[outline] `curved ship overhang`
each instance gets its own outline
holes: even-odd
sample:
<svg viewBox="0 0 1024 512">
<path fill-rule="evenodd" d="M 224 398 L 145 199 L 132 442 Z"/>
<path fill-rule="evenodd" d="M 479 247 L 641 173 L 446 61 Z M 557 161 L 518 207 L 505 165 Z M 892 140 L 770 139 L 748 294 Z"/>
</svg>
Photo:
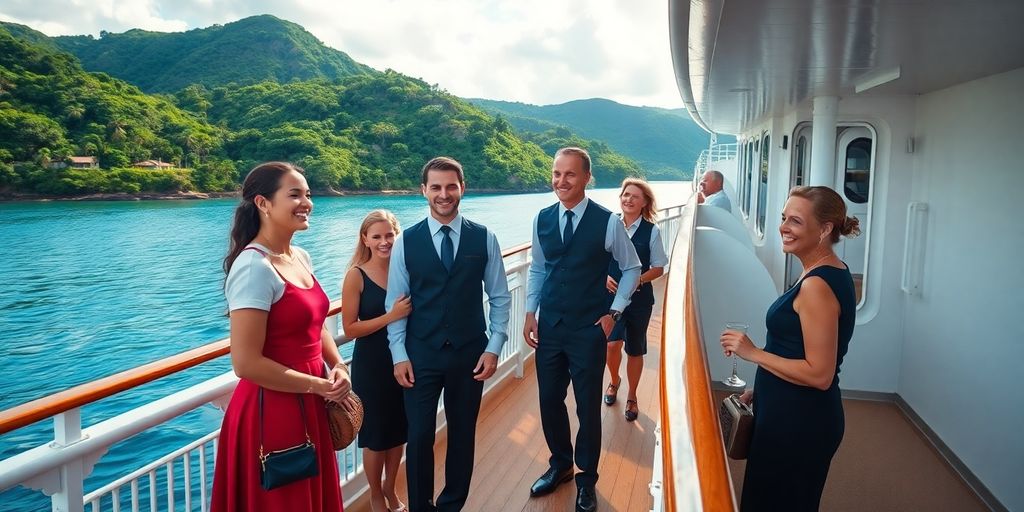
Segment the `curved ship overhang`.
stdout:
<svg viewBox="0 0 1024 512">
<path fill-rule="evenodd" d="M 736 134 L 770 116 L 780 115 L 818 96 L 887 95 L 913 95 L 934 91 L 956 84 L 1024 66 L 1024 36 L 1015 21 L 1024 18 L 1024 2 L 1000 0 L 962 0 L 945 2 L 869 1 L 859 0 L 766 2 L 754 0 L 669 0 L 670 42 L 677 83 L 682 98 L 694 121 L 709 131 Z"/>
</svg>

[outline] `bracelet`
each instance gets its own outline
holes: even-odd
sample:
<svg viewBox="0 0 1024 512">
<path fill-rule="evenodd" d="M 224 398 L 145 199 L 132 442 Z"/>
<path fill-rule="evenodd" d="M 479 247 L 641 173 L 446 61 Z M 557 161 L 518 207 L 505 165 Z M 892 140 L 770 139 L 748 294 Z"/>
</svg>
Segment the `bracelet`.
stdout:
<svg viewBox="0 0 1024 512">
<path fill-rule="evenodd" d="M 333 368 L 341 368 L 345 370 L 346 372 L 350 372 L 348 366 L 343 361 L 338 362 Z"/>
</svg>

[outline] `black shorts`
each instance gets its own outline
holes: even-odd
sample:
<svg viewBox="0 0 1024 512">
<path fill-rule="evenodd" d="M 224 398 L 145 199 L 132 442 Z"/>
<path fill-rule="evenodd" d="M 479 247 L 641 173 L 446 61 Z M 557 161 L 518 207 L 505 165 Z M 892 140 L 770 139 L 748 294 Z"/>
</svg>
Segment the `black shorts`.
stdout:
<svg viewBox="0 0 1024 512">
<path fill-rule="evenodd" d="M 638 306 L 630 305 L 623 311 L 621 320 L 616 323 L 609 336 L 609 342 L 623 341 L 626 354 L 630 356 L 642 356 L 647 354 L 647 333 L 653 306 Z"/>
</svg>

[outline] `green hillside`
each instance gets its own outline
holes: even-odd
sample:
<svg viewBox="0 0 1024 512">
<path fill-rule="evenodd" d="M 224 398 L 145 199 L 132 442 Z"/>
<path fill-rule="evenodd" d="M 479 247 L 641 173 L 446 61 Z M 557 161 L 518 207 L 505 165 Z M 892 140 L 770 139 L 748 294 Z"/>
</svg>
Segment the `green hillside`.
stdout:
<svg viewBox="0 0 1024 512">
<path fill-rule="evenodd" d="M 233 83 L 250 84 L 268 80 L 283 82 L 320 78 L 333 79 L 354 75 L 371 74 L 375 72 L 372 68 L 356 62 L 343 52 L 327 47 L 299 25 L 267 15 L 246 18 L 232 23 L 177 33 L 152 32 L 136 29 L 121 33 L 102 32 L 99 39 L 88 36 L 66 36 L 53 38 L 61 48 L 76 55 L 86 70 L 104 72 L 134 84 L 145 92 L 174 92 L 192 84 L 200 84 L 209 87 Z"/>
<path fill-rule="evenodd" d="M 318 190 L 417 189 L 419 168 L 432 156 L 451 155 L 464 162 L 470 188 L 532 191 L 549 187 L 550 156 L 559 145 L 569 143 L 591 147 L 595 158 L 595 178 L 599 185 L 615 185 L 625 176 L 640 173 L 639 165 L 604 146 L 566 132 L 524 139 L 514 133 L 511 124 L 435 87 L 392 71 L 353 75 L 332 80 L 320 79 L 282 83 L 269 81 L 248 85 L 233 84 L 207 88 L 200 84 L 189 85 L 173 95 L 147 95 L 134 86 L 102 73 L 86 73 L 77 59 L 46 44 L 45 36 L 26 27 L 14 26 L 21 37 L 14 37 L 6 24 L 0 27 L 0 192 L 76 195 L 104 192 L 156 192 L 229 190 L 236 187 L 240 176 L 257 162 L 274 159 L 291 160 L 306 168 L 308 180 Z M 62 166 L 68 156 L 95 156 L 101 169 L 74 169 Z M 130 167 L 132 163 L 149 159 L 172 163 L 175 169 L 157 171 Z"/>
<path fill-rule="evenodd" d="M 690 176 L 694 163 L 702 150 L 708 147 L 710 135 L 694 123 L 684 109 L 669 110 L 660 108 L 627 106 L 605 99 L 579 100 L 557 105 L 540 106 L 520 103 L 480 99 L 469 99 L 475 104 L 494 114 L 506 116 L 510 123 L 518 129 L 531 132 L 544 132 L 561 125 L 583 137 L 603 141 L 613 150 L 638 162 L 648 178 L 677 179 Z"/>
<path fill-rule="evenodd" d="M 15 37 L 5 27 L 0 27 L 0 190 L 62 195 L 104 192 L 166 192 L 199 188 L 218 190 L 233 186 L 235 173 L 217 165 L 214 159 L 205 160 L 190 173 L 183 170 L 147 171 L 129 168 L 132 162 L 149 159 L 159 159 L 168 162 L 181 160 L 188 149 L 200 143 L 213 150 L 223 137 L 224 131 L 178 108 L 167 99 L 143 94 L 138 88 L 100 73 L 85 73 L 74 56 Z M 103 170 L 61 168 L 62 161 L 73 155 L 97 157 Z M 30 40 L 45 36 L 20 27 Z"/>
</svg>

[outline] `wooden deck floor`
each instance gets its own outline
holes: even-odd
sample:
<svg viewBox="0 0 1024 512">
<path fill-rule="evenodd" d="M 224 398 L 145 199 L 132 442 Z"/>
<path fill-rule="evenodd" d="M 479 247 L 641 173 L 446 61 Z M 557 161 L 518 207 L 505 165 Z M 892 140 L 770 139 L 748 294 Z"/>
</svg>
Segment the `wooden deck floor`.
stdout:
<svg viewBox="0 0 1024 512">
<path fill-rule="evenodd" d="M 565 483 L 553 494 L 539 498 L 530 498 L 529 490 L 534 481 L 547 469 L 549 453 L 541 430 L 537 383 L 531 356 L 522 379 L 509 378 L 485 397 L 480 411 L 476 440 L 476 459 L 470 495 L 464 511 L 565 511 L 574 509 L 576 490 L 573 482 Z M 655 306 L 649 330 L 648 352 L 638 394 L 640 417 L 634 422 L 626 422 L 623 416 L 627 389 L 625 382 L 619 391 L 619 401 L 612 407 L 603 407 L 602 432 L 602 450 L 597 488 L 599 511 L 649 511 L 653 505 L 648 486 L 651 480 L 655 443 L 654 431 L 659 413 L 658 405 L 657 366 L 660 358 L 661 304 Z M 444 456 L 448 440 L 439 435 L 435 448 L 435 494 L 443 487 Z M 365 495 L 347 508 L 348 512 L 370 512 L 369 502 Z M 570 388 L 567 401 L 574 439 L 577 426 L 573 394 Z M 399 477 L 399 496 L 406 496 L 404 468 Z M 625 381 L 625 360 L 619 373 Z"/>
<path fill-rule="evenodd" d="M 822 500 L 822 510 L 835 511 L 884 510 L 983 510 L 987 508 L 922 436 L 894 404 L 846 399 L 846 436 L 833 462 Z M 531 356 L 522 379 L 509 378 L 485 396 L 479 416 L 473 482 L 465 511 L 573 511 L 576 488 L 572 482 L 563 485 L 553 494 L 540 498 L 529 498 L 529 486 L 546 470 L 549 455 L 541 428 L 536 377 Z M 657 370 L 660 357 L 661 303 L 657 304 L 649 330 L 648 353 L 638 395 L 641 414 L 636 422 L 627 423 L 623 417 L 626 388 L 620 388 L 618 404 L 603 408 L 602 450 L 597 489 L 599 511 L 649 511 L 653 505 L 649 489 L 655 445 L 654 431 L 659 413 Z M 435 494 L 443 487 L 444 457 L 447 439 L 441 434 L 435 446 Z M 741 491 L 744 461 L 729 461 L 737 497 Z M 370 512 L 369 500 L 366 493 L 348 507 L 347 512 Z M 575 437 L 575 405 L 571 389 L 567 401 Z M 404 468 L 399 475 L 398 494 L 406 497 Z"/>
</svg>

